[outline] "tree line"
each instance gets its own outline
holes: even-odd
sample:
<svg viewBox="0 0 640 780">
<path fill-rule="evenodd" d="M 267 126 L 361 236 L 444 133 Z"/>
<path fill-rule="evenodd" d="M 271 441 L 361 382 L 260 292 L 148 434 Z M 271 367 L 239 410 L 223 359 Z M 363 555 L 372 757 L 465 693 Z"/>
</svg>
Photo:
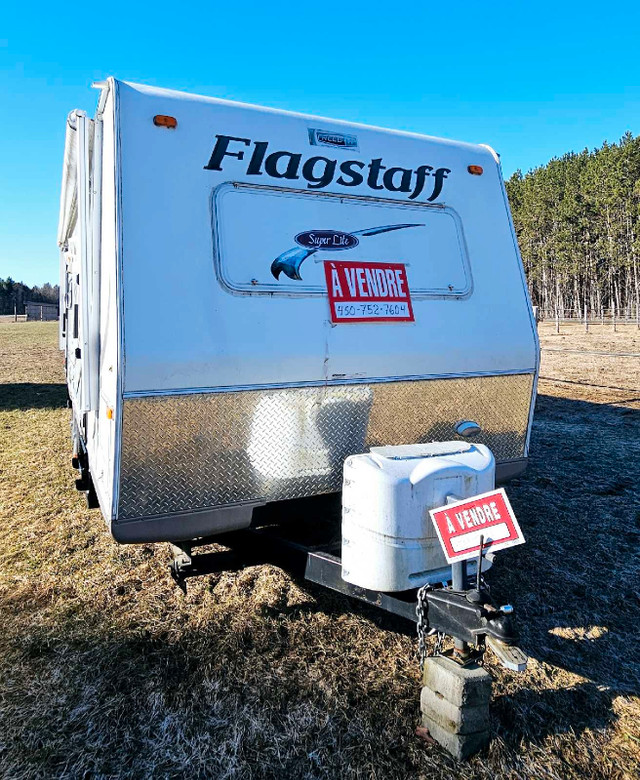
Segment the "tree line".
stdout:
<svg viewBox="0 0 640 780">
<path fill-rule="evenodd" d="M 46 283 L 41 286 L 30 287 L 20 282 L 15 282 L 10 276 L 6 279 L 0 279 L 0 315 L 10 314 L 14 314 L 14 310 L 18 314 L 23 314 L 26 301 L 32 301 L 40 303 L 53 303 L 58 304 L 59 300 L 59 286 Z"/>
<path fill-rule="evenodd" d="M 591 315 L 610 314 L 615 306 L 616 316 L 636 316 L 640 302 L 639 274 L 640 236 L 640 139 L 627 132 L 618 143 L 604 143 L 600 148 L 569 153 L 523 175 L 521 171 L 516 171 L 506 184 L 515 226 L 533 303 L 549 314 L 564 316 L 582 314 L 586 306 Z"/>
</svg>

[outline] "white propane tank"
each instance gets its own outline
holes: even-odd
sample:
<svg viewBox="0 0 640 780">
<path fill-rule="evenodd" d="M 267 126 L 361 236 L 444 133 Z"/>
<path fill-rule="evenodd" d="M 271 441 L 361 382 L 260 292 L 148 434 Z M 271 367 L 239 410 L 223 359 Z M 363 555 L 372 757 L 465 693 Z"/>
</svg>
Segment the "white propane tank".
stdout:
<svg viewBox="0 0 640 780">
<path fill-rule="evenodd" d="M 429 514 L 429 510 L 446 504 L 448 495 L 460 499 L 490 491 L 495 487 L 495 462 L 492 452 L 484 445 L 454 441 L 411 445 L 372 447 L 369 453 L 350 456 L 345 460 L 342 502 L 342 576 L 345 581 L 364 588 L 386 592 L 407 590 L 450 578 L 450 570 L 443 553 Z"/>
</svg>

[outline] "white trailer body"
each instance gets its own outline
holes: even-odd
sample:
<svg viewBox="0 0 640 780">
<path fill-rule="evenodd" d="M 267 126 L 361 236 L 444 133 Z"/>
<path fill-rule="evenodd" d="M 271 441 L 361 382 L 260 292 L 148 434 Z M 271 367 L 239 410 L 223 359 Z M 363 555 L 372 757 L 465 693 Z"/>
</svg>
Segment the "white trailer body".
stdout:
<svg viewBox="0 0 640 780">
<path fill-rule="evenodd" d="M 79 458 L 90 474 L 99 505 L 115 539 L 124 542 L 187 540 L 249 525 L 253 508 L 266 502 L 340 491 L 344 458 L 375 446 L 456 440 L 463 420 L 495 454 L 498 481 L 520 473 L 526 464 L 539 356 L 536 331 L 497 155 L 489 148 L 107 80 L 103 85 L 95 120 L 75 111 L 69 116 L 58 241 L 61 248 L 61 331 Z M 397 309 L 385 307 L 391 321 L 376 321 L 377 310 L 365 307 L 376 281 L 359 276 L 359 300 L 374 321 L 331 321 L 325 265 L 345 263 L 397 263 L 405 266 L 414 321 L 393 320 Z"/>
</svg>

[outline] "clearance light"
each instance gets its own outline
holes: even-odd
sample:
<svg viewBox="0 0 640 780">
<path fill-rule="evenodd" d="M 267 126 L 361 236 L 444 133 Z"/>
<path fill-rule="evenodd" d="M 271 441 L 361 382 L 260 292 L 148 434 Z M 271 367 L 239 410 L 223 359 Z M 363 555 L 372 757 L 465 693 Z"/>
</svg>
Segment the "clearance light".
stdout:
<svg viewBox="0 0 640 780">
<path fill-rule="evenodd" d="M 111 407 L 107 407 L 106 413 L 107 419 L 111 420 L 114 416 L 114 409 Z"/>
<path fill-rule="evenodd" d="M 477 165 L 469 165 L 467 169 L 470 174 L 474 175 L 478 175 L 478 176 L 483 174 L 483 169 L 481 166 Z"/>
<path fill-rule="evenodd" d="M 153 120 L 154 124 L 159 127 L 165 127 L 171 129 L 175 129 L 177 126 L 177 119 L 174 117 L 166 115 L 154 115 Z"/>
</svg>

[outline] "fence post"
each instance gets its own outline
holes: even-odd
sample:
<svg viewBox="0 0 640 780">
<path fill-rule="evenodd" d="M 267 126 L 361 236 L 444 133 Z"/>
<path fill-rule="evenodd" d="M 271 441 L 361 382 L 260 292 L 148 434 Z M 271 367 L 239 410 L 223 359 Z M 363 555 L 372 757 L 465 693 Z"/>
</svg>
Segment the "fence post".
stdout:
<svg viewBox="0 0 640 780">
<path fill-rule="evenodd" d="M 612 317 L 613 331 L 616 332 L 616 315 L 615 304 L 613 304 L 612 307 Z"/>
<path fill-rule="evenodd" d="M 559 334 L 560 330 L 559 311 L 560 310 L 556 309 L 555 315 L 556 333 Z"/>
<path fill-rule="evenodd" d="M 17 305 L 14 305 L 14 322 L 17 322 Z"/>
<path fill-rule="evenodd" d="M 584 307 L 584 321 L 585 331 L 587 334 L 589 329 L 588 324 L 588 319 L 587 306 L 585 302 Z"/>
</svg>

